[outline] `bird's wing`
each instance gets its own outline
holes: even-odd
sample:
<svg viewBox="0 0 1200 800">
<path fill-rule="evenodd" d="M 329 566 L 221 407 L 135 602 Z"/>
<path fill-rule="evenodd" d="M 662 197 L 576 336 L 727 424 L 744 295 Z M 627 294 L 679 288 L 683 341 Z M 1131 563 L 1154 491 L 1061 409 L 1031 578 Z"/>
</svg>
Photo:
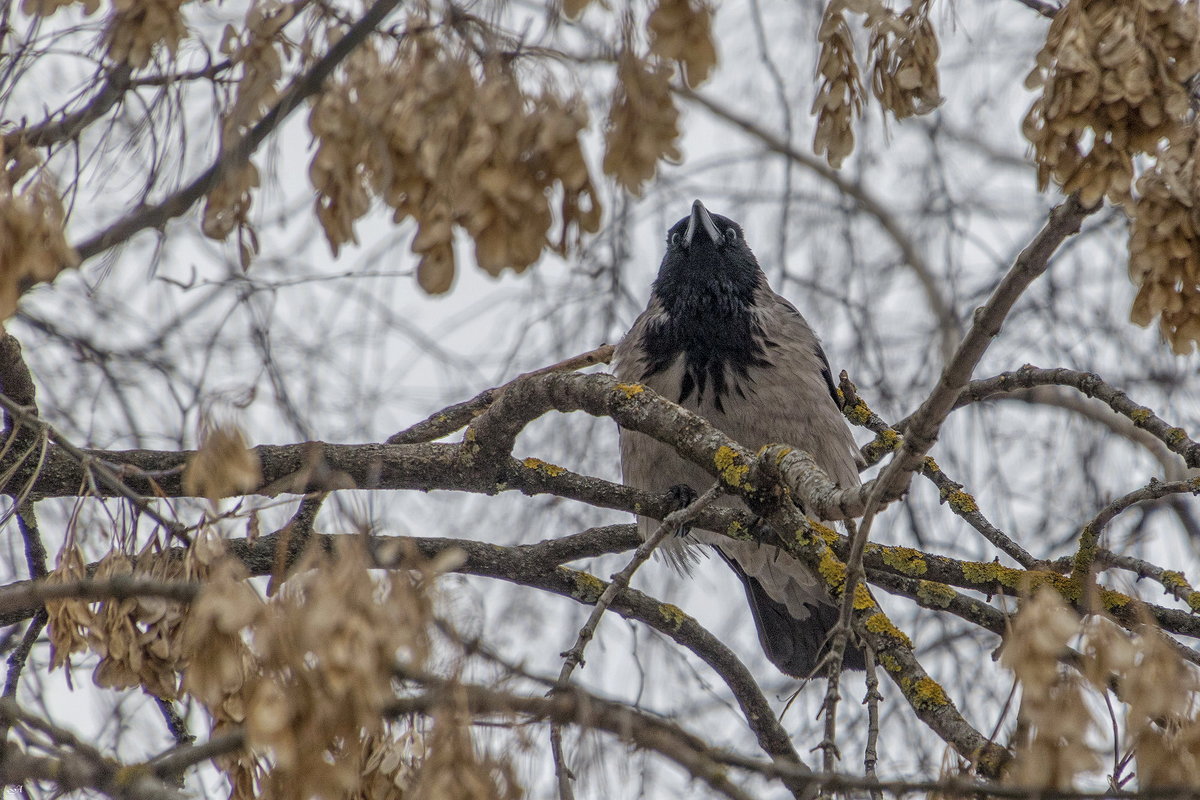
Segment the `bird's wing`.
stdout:
<svg viewBox="0 0 1200 800">
<path fill-rule="evenodd" d="M 620 445 L 623 479 L 626 484 L 661 495 L 676 485 L 685 484 L 700 493 L 715 480 L 703 470 L 679 456 L 674 449 L 644 434 L 620 428 Z M 612 373 L 623 382 L 642 383 L 668 399 L 676 400 L 682 377 L 682 358 L 666 369 L 651 376 L 646 375 L 648 365 L 642 343 L 646 330 L 663 313 L 656 299 L 650 305 L 638 318 L 614 352 Z M 663 541 L 658 551 L 670 565 L 687 575 L 702 554 L 693 537 L 673 537 Z M 649 538 L 661 523 L 649 517 L 638 516 L 639 532 L 643 539 Z"/>
</svg>

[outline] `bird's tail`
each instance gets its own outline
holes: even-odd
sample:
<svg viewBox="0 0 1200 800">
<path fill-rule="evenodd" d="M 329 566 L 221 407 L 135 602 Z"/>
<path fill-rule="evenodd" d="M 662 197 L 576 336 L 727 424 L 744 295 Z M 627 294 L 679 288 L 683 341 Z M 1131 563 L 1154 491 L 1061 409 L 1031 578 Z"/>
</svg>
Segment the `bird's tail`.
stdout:
<svg viewBox="0 0 1200 800">
<path fill-rule="evenodd" d="M 769 596 L 758 580 L 746 573 L 733 559 L 726 557 L 726 561 L 740 578 L 744 586 L 756 625 L 760 642 L 768 658 L 783 672 L 793 677 L 810 678 L 828 650 L 830 633 L 838 621 L 839 608 L 831 603 L 805 603 L 804 608 L 809 612 L 806 618 L 796 618 L 784 605 Z M 846 645 L 842 669 L 865 670 L 865 658 L 861 648 L 851 642 Z"/>
</svg>

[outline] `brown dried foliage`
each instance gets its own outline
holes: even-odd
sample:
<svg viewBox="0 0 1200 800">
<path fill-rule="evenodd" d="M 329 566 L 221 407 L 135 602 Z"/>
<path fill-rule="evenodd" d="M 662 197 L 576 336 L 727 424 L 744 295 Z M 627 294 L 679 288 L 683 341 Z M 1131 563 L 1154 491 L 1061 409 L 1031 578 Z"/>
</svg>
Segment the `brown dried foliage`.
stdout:
<svg viewBox="0 0 1200 800">
<path fill-rule="evenodd" d="M 871 30 L 870 47 L 872 59 L 872 91 L 877 100 L 898 119 L 929 113 L 941 103 L 937 65 L 940 49 L 929 18 L 929 0 L 914 0 L 907 10 L 898 15 L 886 8 L 874 21 L 869 14 L 867 23 Z"/>
<path fill-rule="evenodd" d="M 1188 80 L 1200 70 L 1200 21 L 1195 0 L 1072 0 L 1053 19 L 1035 67 L 1026 80 L 1027 87 L 1043 89 L 1026 116 L 1022 129 L 1034 148 L 1040 188 L 1045 188 L 1051 176 L 1068 194 L 1078 191 L 1082 202 L 1090 207 L 1106 196 L 1117 204 L 1128 201 L 1134 174 L 1133 158 L 1141 154 L 1154 155 L 1161 142 L 1178 143 L 1186 137 L 1189 103 Z"/>
<path fill-rule="evenodd" d="M 1133 220 L 1130 242 L 1130 273 L 1139 290 L 1130 316 L 1135 323 L 1146 326 L 1158 316 L 1162 332 L 1176 353 L 1187 354 L 1200 339 L 1200 256 L 1195 215 L 1197 196 L 1194 161 L 1195 133 L 1190 84 L 1200 70 L 1200 4 L 1195 0 L 1072 0 L 1053 20 L 1026 85 L 1043 89 L 1025 117 L 1024 135 L 1033 143 L 1041 189 L 1052 179 L 1066 192 L 1077 192 L 1087 206 L 1106 198 L 1125 205 Z M 1155 163 L 1135 181 L 1135 158 L 1151 156 Z"/>
<path fill-rule="evenodd" d="M 257 453 L 249 448 L 242 433 L 238 428 L 227 424 L 207 428 L 203 433 L 200 447 L 188 461 L 182 480 L 184 491 L 190 496 L 205 497 L 214 502 L 220 498 L 243 493 L 257 487 L 262 481 L 261 466 Z"/>
<path fill-rule="evenodd" d="M 1161 153 L 1155 165 L 1138 178 L 1133 205 L 1129 249 L 1129 275 L 1139 288 L 1131 312 L 1131 321 L 1143 326 L 1149 325 L 1157 315 L 1162 333 L 1177 354 L 1188 354 L 1200 339 L 1200 174 L 1196 166 L 1197 134 L 1193 126 L 1187 147 L 1178 146 Z"/>
<path fill-rule="evenodd" d="M 871 32 L 869 45 L 873 93 L 885 109 L 898 119 L 931 112 L 941 102 L 937 64 L 940 48 L 929 18 L 928 0 L 913 0 L 904 12 L 897 14 L 880 0 L 831 0 L 824 12 L 818 32 L 819 53 L 816 71 L 819 86 L 811 111 L 817 117 L 813 148 L 817 155 L 824 155 L 831 166 L 837 169 L 854 149 L 854 120 L 862 115 L 865 93 L 846 11 L 864 15 L 863 24 Z"/>
<path fill-rule="evenodd" d="M 284 26 L 294 17 L 300 0 L 289 3 L 272 0 L 252 4 L 246 14 L 244 27 L 238 31 L 227 25 L 219 48 L 239 70 L 233 101 L 221 118 L 220 147 L 223 153 L 248 133 L 251 128 L 278 99 L 278 87 L 283 75 L 284 56 L 292 49 L 283 34 Z M 211 238 L 223 240 L 236 230 L 238 234 L 240 259 L 244 269 L 258 252 L 257 236 L 250 222 L 249 214 L 253 199 L 252 191 L 260 184 L 259 171 L 251 160 L 239 167 L 227 170 L 220 182 L 206 197 L 202 220 L 202 232 Z"/>
<path fill-rule="evenodd" d="M 1071 790 L 1076 778 L 1095 771 L 1100 763 L 1088 740 L 1109 732 L 1107 722 L 1101 730 L 1086 708 L 1084 689 L 1089 685 L 1098 693 L 1114 690 L 1123 705 L 1123 744 L 1136 755 L 1138 785 L 1143 789 L 1159 786 L 1200 786 L 1200 724 L 1196 702 L 1200 685 L 1194 669 L 1180 658 L 1152 622 L 1143 623 L 1134 636 L 1103 616 L 1095 615 L 1081 622 L 1054 591 L 1043 589 L 1018 613 L 1004 646 L 1001 663 L 1013 670 L 1022 688 L 1018 728 L 1023 732 L 1005 781 L 1028 788 Z M 1080 655 L 1068 662 L 1068 642 L 1078 637 Z"/>
<path fill-rule="evenodd" d="M 90 648 L 101 658 L 93 673 L 93 681 L 97 686 L 119 690 L 140 686 L 155 696 L 173 700 L 178 694 L 179 631 L 184 613 L 178 603 L 155 597 L 110 598 L 100 603 L 88 632 Z M 101 581 L 135 576 L 134 560 L 115 548 L 98 563 L 94 577 Z M 138 577 L 170 580 L 180 576 L 180 565 L 146 552 L 138 556 L 136 573 Z"/>
<path fill-rule="evenodd" d="M 838 0 L 831 0 L 824 13 L 818 33 L 820 48 L 817 67 L 817 75 L 820 81 L 811 111 L 817 118 L 813 146 L 815 154 L 825 156 L 831 167 L 838 168 L 854 148 L 853 120 L 862 115 L 863 107 L 864 89 L 855 56 L 853 38 L 844 14 L 844 4 Z"/>
<path fill-rule="evenodd" d="M 61 8 L 77 4 L 82 5 L 84 14 L 90 15 L 100 8 L 100 0 L 22 0 L 21 7 L 22 14 L 29 16 L 51 16 Z"/>
<path fill-rule="evenodd" d="M 1059 659 L 1065 654 L 1068 642 L 1078 631 L 1078 618 L 1054 591 L 1042 589 L 1018 614 L 1006 639 L 1001 663 L 1014 672 L 1023 689 L 1018 718 L 1025 730 L 1025 736 L 1018 742 L 1014 760 L 1006 775 L 1008 782 L 1027 787 L 1066 790 L 1072 788 L 1075 777 L 1097 768 L 1099 760 L 1087 741 L 1087 735 L 1094 722 L 1083 700 L 1083 684 L 1078 676 L 1060 667 Z"/>
<path fill-rule="evenodd" d="M 20 295 L 36 283 L 52 281 L 63 269 L 77 266 L 80 259 L 64 238 L 64 207 L 50 177 L 40 166 L 39 158 L 30 148 L 21 146 L 9 154 L 0 144 L 0 321 L 15 313 Z"/>
<path fill-rule="evenodd" d="M 711 29 L 712 11 L 702 0 L 660 0 L 646 22 L 650 35 L 650 52 L 666 60 L 679 62 L 682 66 L 683 77 L 688 86 L 696 87 L 705 81 L 716 64 L 717 56 Z"/>
<path fill-rule="evenodd" d="M 188 0 L 112 0 L 112 11 L 105 27 L 105 37 L 109 58 L 118 63 L 127 63 L 136 68 L 141 68 L 148 64 L 155 48 L 160 44 L 165 45 L 170 54 L 174 55 L 181 40 L 188 35 L 180 7 Z"/>
<path fill-rule="evenodd" d="M 518 800 L 523 794 L 510 764 L 486 756 L 478 752 L 471 735 L 471 719 L 469 714 L 453 708 L 445 708 L 436 715 L 425 758 L 411 791 L 411 800 L 441 800 L 448 797 L 457 800 Z"/>
<path fill-rule="evenodd" d="M 532 94 L 521 83 L 511 65 L 490 58 L 478 67 L 431 31 L 408 36 L 395 54 L 384 55 L 369 44 L 359 48 L 315 103 L 308 124 L 319 145 L 310 166 L 310 178 L 318 193 L 316 212 L 334 253 L 346 242 L 355 242 L 354 225 L 377 196 L 394 210 L 394 222 L 413 217 L 419 227 L 411 248 L 421 257 L 417 275 L 422 288 L 434 293 L 449 290 L 455 272 L 454 227 L 462 227 L 474 241 L 476 263 L 493 276 L 507 269 L 523 272 L 546 248 L 565 254 L 581 233 L 598 230 L 601 209 L 577 138 L 588 124 L 582 101 L 560 98 L 550 90 Z M 556 221 L 560 232 L 556 240 L 549 237 Z M 561 198 L 556 210 L 550 203 L 555 194 Z"/>
<path fill-rule="evenodd" d="M 383 733 L 364 736 L 358 771 L 360 778 L 358 789 L 348 795 L 347 800 L 384 800 L 388 798 L 410 797 L 414 781 L 423 761 L 426 750 L 425 738 L 417 727 L 411 723 L 403 726 L 398 734 L 393 732 L 397 725 L 386 725 Z"/>
<path fill-rule="evenodd" d="M 661 160 L 676 162 L 682 158 L 677 144 L 680 133 L 678 125 L 679 116 L 670 87 L 671 69 L 664 64 L 647 62 L 626 47 L 618 57 L 617 82 L 606 127 L 603 169 L 628 191 L 640 195 L 644 183 L 653 177 Z"/>
<path fill-rule="evenodd" d="M 48 618 L 48 632 L 51 648 L 51 669 L 66 666 L 69 677 L 71 667 L 70 655 L 87 651 L 88 645 L 88 633 L 95 625 L 95 615 L 87 602 L 72 598 L 47 600 L 45 604 Z M 47 585 L 59 585 L 77 582 L 87 577 L 85 560 L 79 547 L 73 541 L 67 543 L 57 557 L 56 567 L 46 577 Z"/>
</svg>

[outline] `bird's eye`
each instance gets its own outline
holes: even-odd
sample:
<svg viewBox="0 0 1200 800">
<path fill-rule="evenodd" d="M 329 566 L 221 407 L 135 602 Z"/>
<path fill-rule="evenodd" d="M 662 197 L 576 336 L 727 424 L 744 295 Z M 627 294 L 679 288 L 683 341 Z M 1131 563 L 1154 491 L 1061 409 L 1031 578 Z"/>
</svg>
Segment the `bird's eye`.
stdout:
<svg viewBox="0 0 1200 800">
<path fill-rule="evenodd" d="M 725 231 L 725 238 L 729 244 L 733 244 L 737 242 L 738 236 L 736 229 L 730 228 Z"/>
<path fill-rule="evenodd" d="M 681 240 L 681 235 L 677 232 L 675 232 L 670 234 L 670 246 L 678 246 Z"/>
</svg>

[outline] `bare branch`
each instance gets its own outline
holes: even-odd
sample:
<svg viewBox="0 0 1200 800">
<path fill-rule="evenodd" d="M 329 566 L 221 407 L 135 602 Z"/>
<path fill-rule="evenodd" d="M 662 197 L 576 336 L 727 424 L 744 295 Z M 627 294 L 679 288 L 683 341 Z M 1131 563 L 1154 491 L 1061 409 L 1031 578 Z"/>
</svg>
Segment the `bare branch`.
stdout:
<svg viewBox="0 0 1200 800">
<path fill-rule="evenodd" d="M 306 99 L 319 90 L 328 76 L 377 26 L 399 4 L 400 0 L 377 0 L 306 72 L 293 79 L 278 101 L 246 135 L 228 146 L 216 159 L 212 165 L 187 185 L 155 205 L 136 210 L 75 246 L 81 261 L 85 261 L 123 242 L 142 230 L 161 227 L 168 221 L 183 214 L 218 184 L 226 173 L 243 166 L 262 142 Z"/>
<path fill-rule="evenodd" d="M 820 159 L 797 149 L 753 120 L 738 114 L 708 97 L 678 85 L 673 90 L 681 96 L 705 108 L 718 117 L 741 129 L 761 142 L 767 149 L 785 156 L 792 162 L 807 169 L 835 187 L 838 192 L 851 199 L 864 211 L 872 217 L 897 246 L 905 263 L 913 272 L 937 321 L 943 360 L 949 359 L 962 332 L 961 325 L 949 301 L 943 296 L 939 279 L 924 258 L 904 227 L 883 204 L 861 185 L 851 181 Z"/>
</svg>

